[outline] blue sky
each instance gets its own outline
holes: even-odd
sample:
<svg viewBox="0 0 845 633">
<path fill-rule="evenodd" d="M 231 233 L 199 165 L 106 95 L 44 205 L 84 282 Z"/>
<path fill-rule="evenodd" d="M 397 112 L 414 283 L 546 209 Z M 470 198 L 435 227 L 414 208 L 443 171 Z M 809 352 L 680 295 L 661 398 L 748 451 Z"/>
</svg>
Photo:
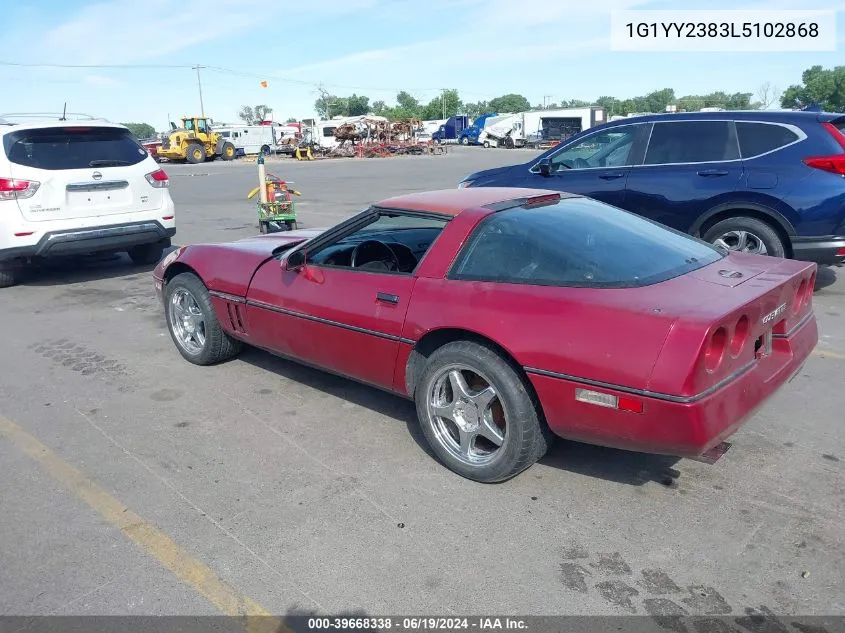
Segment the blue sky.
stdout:
<svg viewBox="0 0 845 633">
<path fill-rule="evenodd" d="M 321 0 L 312 3 L 300 0 L 109 0 L 102 2 L 46 0 L 26 4 L 3 1 L 4 23 L 15 25 L 0 32 L 0 61 L 31 66 L 0 66 L 0 111 L 56 111 L 67 101 L 69 110 L 86 112 L 118 121 L 144 121 L 164 130 L 170 118 L 200 111 L 195 70 L 178 67 L 201 64 L 205 114 L 222 121 L 235 121 L 239 105 L 265 103 L 275 110 L 277 118 L 312 116 L 318 85 L 341 96 L 355 92 L 392 103 L 397 92 L 404 89 L 426 103 L 443 88 L 457 88 L 465 101 L 485 100 L 509 92 L 523 93 L 533 104 L 570 98 L 593 99 L 605 94 L 625 98 L 670 86 L 679 95 L 717 90 L 754 92 L 766 80 L 781 89 L 800 81 L 801 71 L 816 63 L 828 67 L 845 63 L 845 0 L 708 0 L 683 4 L 688 9 L 833 9 L 837 12 L 838 52 L 795 53 L 631 53 L 610 51 L 610 11 L 625 9 L 679 9 L 678 2 L 634 0 Z M 43 68 L 39 64 L 90 65 L 86 68 Z M 104 65 L 136 67 L 99 68 Z"/>
</svg>

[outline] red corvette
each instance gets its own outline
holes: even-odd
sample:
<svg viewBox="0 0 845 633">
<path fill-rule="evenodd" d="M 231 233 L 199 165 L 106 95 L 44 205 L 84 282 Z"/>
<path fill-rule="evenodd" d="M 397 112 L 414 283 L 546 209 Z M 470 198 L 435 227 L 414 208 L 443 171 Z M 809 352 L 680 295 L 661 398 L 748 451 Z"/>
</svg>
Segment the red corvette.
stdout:
<svg viewBox="0 0 845 633">
<path fill-rule="evenodd" d="M 203 366 L 232 358 L 247 344 L 414 399 L 424 435 L 444 465 L 472 480 L 495 483 L 513 476 L 540 459 L 554 435 L 589 443 L 715 461 L 729 445 L 724 441 L 798 371 L 818 340 L 812 301 L 816 264 L 726 251 L 592 199 L 536 189 L 472 188 L 412 194 L 379 202 L 329 230 L 274 233 L 231 243 L 190 245 L 172 252 L 153 273 L 174 344 L 187 361 Z"/>
</svg>

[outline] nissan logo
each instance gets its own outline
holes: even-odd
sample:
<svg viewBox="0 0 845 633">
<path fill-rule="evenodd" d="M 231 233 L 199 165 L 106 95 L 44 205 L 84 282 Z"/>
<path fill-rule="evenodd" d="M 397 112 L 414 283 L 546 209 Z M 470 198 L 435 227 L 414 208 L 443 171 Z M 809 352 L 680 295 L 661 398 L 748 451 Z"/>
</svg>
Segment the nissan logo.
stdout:
<svg viewBox="0 0 845 633">
<path fill-rule="evenodd" d="M 101 180 L 102 178 L 102 174 L 99 172 L 95 172 L 92 174 L 92 178 L 97 181 Z"/>
</svg>

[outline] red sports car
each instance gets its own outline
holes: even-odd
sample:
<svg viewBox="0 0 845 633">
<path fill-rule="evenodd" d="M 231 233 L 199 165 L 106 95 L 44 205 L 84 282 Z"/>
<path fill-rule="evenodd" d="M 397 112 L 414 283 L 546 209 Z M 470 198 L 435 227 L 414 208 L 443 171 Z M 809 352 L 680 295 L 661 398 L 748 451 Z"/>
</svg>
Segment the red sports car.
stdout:
<svg viewBox="0 0 845 633">
<path fill-rule="evenodd" d="M 186 360 L 202 366 L 233 358 L 245 343 L 413 399 L 425 437 L 444 465 L 472 480 L 495 483 L 513 476 L 539 460 L 554 436 L 619 448 L 715 461 L 728 447 L 724 441 L 798 371 L 818 340 L 812 301 L 816 264 L 726 251 L 590 198 L 534 189 L 472 188 L 410 194 L 385 200 L 325 231 L 294 230 L 225 243 L 192 245 L 175 250 L 155 268 L 154 278 L 174 344 Z"/>
</svg>

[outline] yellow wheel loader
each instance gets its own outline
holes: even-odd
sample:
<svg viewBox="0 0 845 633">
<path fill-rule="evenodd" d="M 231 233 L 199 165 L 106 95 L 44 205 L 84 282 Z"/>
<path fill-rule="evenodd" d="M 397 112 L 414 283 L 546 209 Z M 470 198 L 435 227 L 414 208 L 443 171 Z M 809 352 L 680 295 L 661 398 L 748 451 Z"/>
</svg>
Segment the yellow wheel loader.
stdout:
<svg viewBox="0 0 845 633">
<path fill-rule="evenodd" d="M 236 154 L 235 146 L 220 134 L 212 130 L 208 119 L 204 117 L 183 117 L 181 121 L 182 127 L 178 128 L 171 122 L 171 133 L 158 149 L 157 156 L 175 162 L 201 163 L 207 160 L 219 157 L 227 161 L 232 160 Z"/>
</svg>

